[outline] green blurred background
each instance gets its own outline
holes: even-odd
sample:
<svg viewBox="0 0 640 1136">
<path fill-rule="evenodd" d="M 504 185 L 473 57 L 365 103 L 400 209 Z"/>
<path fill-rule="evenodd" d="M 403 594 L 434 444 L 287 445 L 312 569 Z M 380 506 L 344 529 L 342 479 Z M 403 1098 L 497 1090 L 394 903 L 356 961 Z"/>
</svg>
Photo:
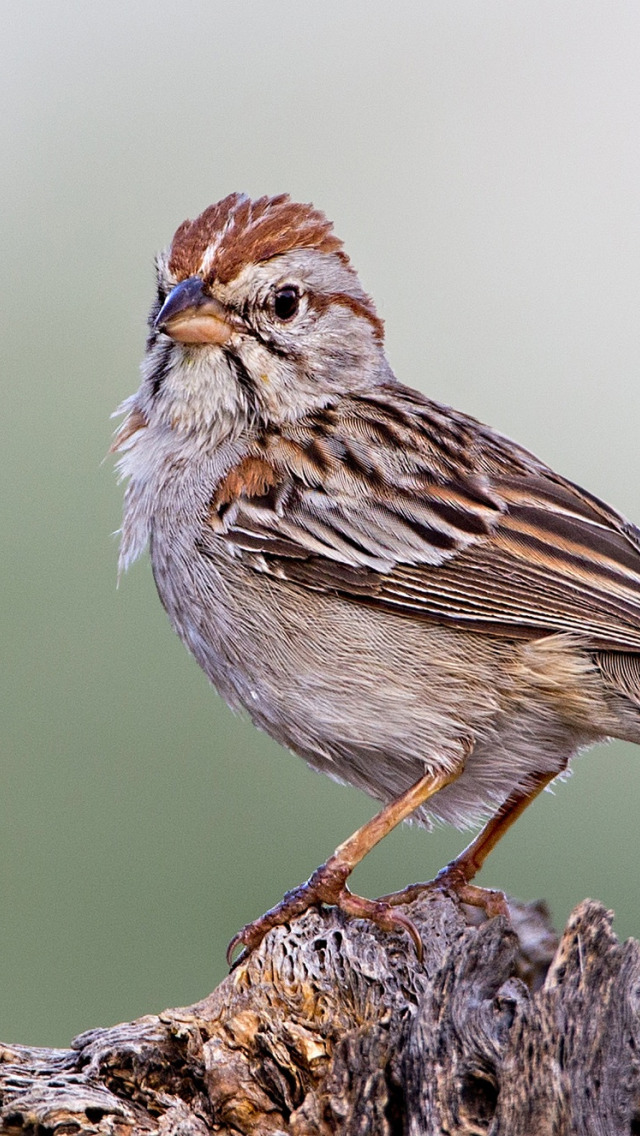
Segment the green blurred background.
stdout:
<svg viewBox="0 0 640 1136">
<path fill-rule="evenodd" d="M 37 1044 L 64 1044 L 81 1030 L 198 999 L 224 976 L 224 947 L 234 931 L 302 879 L 374 808 L 364 796 L 316 775 L 226 709 L 172 633 L 157 600 L 146 559 L 115 588 L 121 492 L 103 456 L 110 442 L 109 413 L 137 386 L 146 312 L 153 293 L 152 258 L 180 222 L 235 188 L 256 195 L 286 190 L 328 212 L 387 321 L 389 357 L 403 380 L 491 422 L 640 521 L 638 430 L 640 422 L 640 9 L 636 3 L 462 0 L 251 2 L 132 0 L 126 5 L 66 0 L 4 0 L 0 62 L 2 162 L 2 555 L 3 728 L 0 836 L 1 918 L 0 1038 Z M 616 909 L 619 934 L 640 933 L 637 893 L 639 754 L 617 743 L 578 761 L 572 781 L 537 801 L 492 857 L 482 879 L 525 898 L 547 897 L 558 925 L 586 894 Z M 433 873 L 465 843 L 453 829 L 427 833 L 405 828 L 384 843 L 357 872 L 354 884 L 366 894 L 378 894 Z"/>
</svg>

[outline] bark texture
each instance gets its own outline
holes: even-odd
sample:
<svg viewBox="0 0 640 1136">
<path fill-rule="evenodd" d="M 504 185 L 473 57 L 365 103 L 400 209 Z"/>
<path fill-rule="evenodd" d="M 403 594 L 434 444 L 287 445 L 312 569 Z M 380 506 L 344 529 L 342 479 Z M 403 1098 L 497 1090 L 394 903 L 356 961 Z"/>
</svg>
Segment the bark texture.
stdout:
<svg viewBox="0 0 640 1136">
<path fill-rule="evenodd" d="M 422 965 L 406 936 L 384 935 L 364 921 L 345 922 L 336 910 L 311 911 L 288 928 L 278 929 L 209 996 L 197 1004 L 110 1028 L 88 1031 L 61 1051 L 0 1044 L 1 1131 L 16 1136 L 81 1136 L 85 1133 L 173 1136 L 259 1136 L 263 1134 L 413 1136 L 490 1134 L 494 1136 L 627 1136 L 640 1133 L 640 948 L 634 940 L 620 945 L 611 931 L 611 914 L 589 900 L 575 910 L 558 944 L 542 905 L 512 905 L 511 927 L 503 917 L 475 924 L 449 898 L 433 894 L 409 909 L 425 942 Z"/>
</svg>

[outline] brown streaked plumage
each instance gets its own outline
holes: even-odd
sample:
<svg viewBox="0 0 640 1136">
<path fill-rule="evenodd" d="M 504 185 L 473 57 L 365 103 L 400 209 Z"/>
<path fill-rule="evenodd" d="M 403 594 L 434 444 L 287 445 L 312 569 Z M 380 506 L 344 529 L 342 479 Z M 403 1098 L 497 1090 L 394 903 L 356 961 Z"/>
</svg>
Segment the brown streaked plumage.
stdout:
<svg viewBox="0 0 640 1136">
<path fill-rule="evenodd" d="M 239 497 L 254 498 L 263 497 L 267 490 L 274 486 L 278 480 L 276 470 L 266 461 L 258 457 L 249 457 L 244 459 L 236 466 L 229 471 L 217 487 L 212 503 L 212 511 L 218 516 L 221 507 L 234 503 Z"/>
<path fill-rule="evenodd" d="M 170 249 L 169 270 L 180 280 L 197 273 L 201 265 L 203 253 L 212 247 L 216 252 L 204 278 L 228 283 L 247 265 L 260 263 L 298 248 L 315 249 L 319 252 L 337 254 L 347 265 L 348 259 L 342 249 L 342 242 L 332 233 L 332 225 L 323 214 L 311 206 L 294 203 L 285 193 L 271 199 L 265 196 L 253 201 L 238 193 L 232 193 L 223 200 L 207 209 L 194 221 L 185 221 L 176 232 Z"/>
<path fill-rule="evenodd" d="M 371 326 L 376 340 L 381 343 L 384 337 L 384 323 L 377 314 L 371 300 L 368 296 L 364 299 L 358 299 L 344 292 L 333 292 L 320 297 L 311 298 L 312 305 L 317 313 L 321 314 L 333 305 L 340 305 L 351 310 L 357 316 L 367 319 Z"/>
<path fill-rule="evenodd" d="M 296 915 L 312 902 L 338 903 L 347 915 L 366 915 L 385 930 L 414 928 L 396 906 L 415 897 L 416 887 L 376 902 L 353 896 L 345 883 L 356 862 L 400 820 L 437 818 L 463 825 L 490 817 L 480 833 L 436 882 L 491 913 L 505 910 L 504 898 L 469 883 L 500 836 L 581 747 L 612 735 L 640 743 L 640 532 L 619 514 L 495 431 L 396 382 L 384 355 L 382 323 L 323 213 L 282 196 L 252 201 L 233 193 L 178 229 L 169 253 L 158 260 L 160 305 L 154 307 L 141 389 L 126 405 L 129 414 L 114 442 L 128 478 L 121 560 L 125 568 L 149 538 L 155 581 L 174 626 L 225 699 L 317 768 L 359 786 L 387 804 L 381 813 L 341 846 L 310 880 L 233 940 L 251 950 L 271 927 Z M 176 330 L 187 322 L 189 342 Z"/>
<path fill-rule="evenodd" d="M 141 410 L 133 409 L 128 415 L 116 432 L 109 453 L 115 453 L 123 449 L 126 442 L 135 435 L 138 430 L 147 426 L 147 419 Z"/>
<path fill-rule="evenodd" d="M 509 452 L 482 446 L 479 431 L 474 441 L 477 459 L 491 479 L 483 485 L 476 479 L 442 481 L 447 462 L 429 416 L 417 416 L 401 450 L 406 465 L 401 474 L 382 460 L 386 446 L 381 441 L 366 464 L 354 448 L 357 438 L 354 428 L 374 434 L 387 392 L 375 398 L 343 400 L 340 415 L 323 412 L 320 427 L 310 416 L 301 435 L 300 424 L 282 428 L 276 447 L 268 433 L 253 442 L 259 476 L 252 486 L 243 474 L 247 459 L 228 473 L 211 506 L 217 522 L 219 502 L 235 508 L 226 539 L 265 560 L 263 569 L 286 579 L 350 595 L 351 577 L 341 575 L 341 565 L 366 568 L 370 602 L 411 612 L 420 617 L 495 635 L 501 624 L 518 637 L 529 638 L 555 631 L 576 632 L 594 648 L 640 651 L 640 549 L 637 535 L 612 511 L 550 471 L 519 470 L 519 457 L 508 477 L 503 476 Z M 292 564 L 284 553 L 273 554 L 271 541 L 290 541 Z M 319 486 L 333 498 L 332 507 L 314 497 Z M 399 444 L 397 438 L 386 448 L 390 456 Z"/>
</svg>

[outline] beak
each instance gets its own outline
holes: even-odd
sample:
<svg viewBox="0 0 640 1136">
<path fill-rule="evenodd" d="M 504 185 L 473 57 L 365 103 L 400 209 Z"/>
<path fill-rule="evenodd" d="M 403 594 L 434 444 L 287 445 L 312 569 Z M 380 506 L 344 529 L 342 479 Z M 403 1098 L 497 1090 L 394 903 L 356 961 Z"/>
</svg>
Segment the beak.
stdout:
<svg viewBox="0 0 640 1136">
<path fill-rule="evenodd" d="M 192 276 L 180 283 L 171 291 L 154 322 L 155 329 L 182 343 L 223 345 L 227 343 L 235 329 L 231 322 L 231 315 L 220 302 L 204 293 L 202 279 L 198 276 Z"/>
</svg>

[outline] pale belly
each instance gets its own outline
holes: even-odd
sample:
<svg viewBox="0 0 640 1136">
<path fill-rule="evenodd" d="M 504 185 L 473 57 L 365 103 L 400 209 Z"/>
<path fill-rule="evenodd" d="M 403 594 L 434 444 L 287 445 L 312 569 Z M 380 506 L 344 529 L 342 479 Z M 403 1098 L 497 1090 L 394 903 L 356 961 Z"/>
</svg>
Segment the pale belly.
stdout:
<svg viewBox="0 0 640 1136">
<path fill-rule="evenodd" d="M 533 772 L 560 772 L 577 749 L 612 731 L 591 720 L 586 708 L 598 690 L 587 660 L 566 649 L 560 636 L 525 644 L 449 629 L 367 607 L 336 595 L 311 592 L 255 571 L 212 541 L 206 555 L 193 548 L 187 557 L 175 539 L 166 542 L 155 537 L 152 542 L 152 561 L 159 594 L 178 633 L 229 705 L 245 708 L 256 725 L 307 760 L 314 767 L 386 801 L 398 795 L 429 770 L 457 768 L 471 750 L 460 778 L 436 796 L 420 820 L 435 817 L 462 825 L 481 819 Z M 557 695 L 559 665 L 564 667 L 562 698 Z"/>
</svg>

